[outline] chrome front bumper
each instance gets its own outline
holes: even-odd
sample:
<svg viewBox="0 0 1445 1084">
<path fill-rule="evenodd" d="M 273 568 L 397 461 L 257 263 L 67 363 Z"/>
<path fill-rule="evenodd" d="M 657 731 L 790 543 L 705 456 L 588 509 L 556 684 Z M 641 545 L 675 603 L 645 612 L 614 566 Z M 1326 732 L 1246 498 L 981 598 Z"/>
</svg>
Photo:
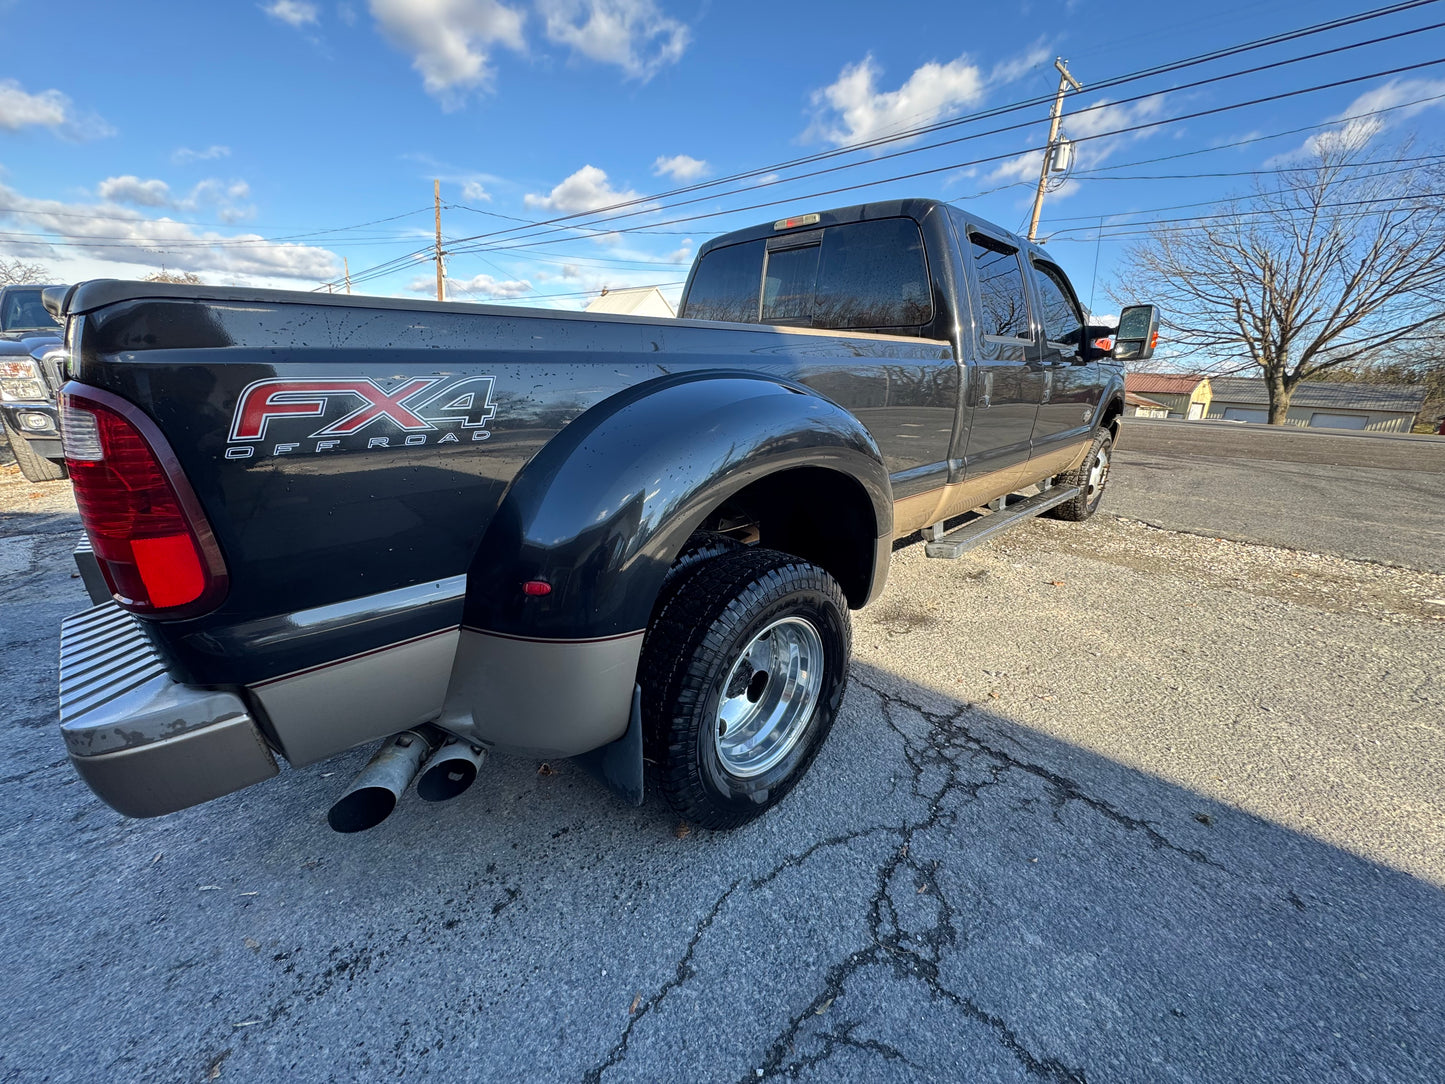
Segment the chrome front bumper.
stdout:
<svg viewBox="0 0 1445 1084">
<path fill-rule="evenodd" d="M 69 617 L 62 624 L 60 662 L 60 729 L 72 762 L 85 783 L 112 808 L 131 817 L 156 816 L 198 804 L 269 778 L 278 772 L 276 761 L 242 700 L 232 692 L 186 686 L 172 680 L 137 619 L 111 602 Z"/>
</svg>

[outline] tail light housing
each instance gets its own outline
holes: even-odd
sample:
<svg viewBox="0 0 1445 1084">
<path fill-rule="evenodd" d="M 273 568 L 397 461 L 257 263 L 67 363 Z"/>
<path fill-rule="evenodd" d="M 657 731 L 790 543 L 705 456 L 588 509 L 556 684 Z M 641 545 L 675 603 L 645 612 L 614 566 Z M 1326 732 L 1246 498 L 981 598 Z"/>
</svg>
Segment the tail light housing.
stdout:
<svg viewBox="0 0 1445 1084">
<path fill-rule="evenodd" d="M 153 422 L 134 405 L 110 393 L 72 382 L 65 385 L 61 395 L 61 428 L 64 448 L 79 511 L 104 577 L 118 604 L 136 613 L 174 618 L 194 616 L 214 608 L 224 597 L 229 582 L 222 554 L 200 505 L 167 441 Z"/>
</svg>

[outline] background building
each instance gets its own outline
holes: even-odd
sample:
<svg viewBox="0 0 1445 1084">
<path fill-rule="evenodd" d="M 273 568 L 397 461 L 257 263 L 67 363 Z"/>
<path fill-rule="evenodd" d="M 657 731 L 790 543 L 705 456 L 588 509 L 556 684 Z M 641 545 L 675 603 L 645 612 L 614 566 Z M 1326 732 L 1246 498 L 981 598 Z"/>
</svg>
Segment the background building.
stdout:
<svg viewBox="0 0 1445 1084">
<path fill-rule="evenodd" d="M 1126 404 L 1126 413 L 1131 416 L 1151 418 L 1166 418 L 1170 415 L 1167 405 L 1126 390 L 1125 396 Z"/>
<path fill-rule="evenodd" d="M 652 317 L 671 318 L 675 316 L 674 310 L 659 290 L 653 286 L 621 289 L 604 289 L 600 296 L 590 302 L 584 311 Z"/>
<path fill-rule="evenodd" d="M 1295 387 L 1287 417 L 1287 424 L 1302 427 L 1317 427 L 1409 433 L 1425 401 L 1427 391 L 1423 385 L 1392 385 L 1303 381 Z M 1263 423 L 1268 421 L 1268 396 L 1265 384 L 1261 379 L 1236 377 L 1216 377 L 1213 381 L 1213 397 L 1206 416 L 1210 419 Z"/>
<path fill-rule="evenodd" d="M 1167 417 L 1201 420 L 1208 415 L 1212 395 L 1211 380 L 1206 376 L 1181 374 L 1129 373 L 1126 377 L 1126 391 L 1145 397 L 1167 408 Z"/>
</svg>

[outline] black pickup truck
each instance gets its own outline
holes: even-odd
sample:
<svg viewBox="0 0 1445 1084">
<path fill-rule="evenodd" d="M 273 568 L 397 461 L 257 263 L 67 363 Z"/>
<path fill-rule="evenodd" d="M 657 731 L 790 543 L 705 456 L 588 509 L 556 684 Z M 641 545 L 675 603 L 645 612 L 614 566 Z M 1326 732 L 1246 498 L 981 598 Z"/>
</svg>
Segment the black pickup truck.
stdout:
<svg viewBox="0 0 1445 1084">
<path fill-rule="evenodd" d="M 57 320 L 43 305 L 43 291 L 59 287 L 11 284 L 0 289 L 0 424 L 25 479 L 34 482 L 59 480 L 67 476 L 57 421 L 57 403 L 61 329 Z"/>
<path fill-rule="evenodd" d="M 1064 273 L 1045 251 L 946 203 L 926 199 L 874 203 L 787 219 L 713 239 L 697 255 L 676 320 L 102 280 L 76 286 L 62 300 L 68 355 L 61 424 L 78 504 L 103 581 L 100 604 L 63 623 L 60 730 L 81 777 L 116 810 L 138 817 L 172 812 L 273 776 L 277 754 L 300 766 L 382 737 L 386 741 L 329 818 L 343 832 L 376 824 L 415 777 L 422 797 L 445 798 L 466 787 L 488 751 L 584 759 L 623 796 L 641 802 L 645 774 L 687 821 L 711 827 L 737 826 L 782 799 L 811 763 L 841 704 L 849 665 L 850 615 L 882 592 L 894 541 L 923 530 L 930 555 L 955 556 L 973 540 L 1038 511 L 1081 520 L 1098 507 L 1123 406 L 1122 358 L 1149 356 L 1158 324 L 1152 305 L 1126 308 L 1116 329 L 1090 326 Z"/>
</svg>

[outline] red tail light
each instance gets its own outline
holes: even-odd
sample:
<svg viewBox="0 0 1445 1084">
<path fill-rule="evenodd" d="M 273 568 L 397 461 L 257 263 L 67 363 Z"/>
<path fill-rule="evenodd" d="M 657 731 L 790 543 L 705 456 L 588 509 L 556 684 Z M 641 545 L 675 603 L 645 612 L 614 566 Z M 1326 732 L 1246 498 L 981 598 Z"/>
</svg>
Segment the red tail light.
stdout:
<svg viewBox="0 0 1445 1084">
<path fill-rule="evenodd" d="M 72 383 L 65 386 L 61 398 L 61 427 L 67 461 L 80 514 L 102 572 L 118 602 L 134 612 L 175 617 L 191 616 L 215 607 L 224 595 L 227 584 L 225 565 L 208 523 L 167 442 L 151 420 L 129 403 L 110 393 Z"/>
</svg>

